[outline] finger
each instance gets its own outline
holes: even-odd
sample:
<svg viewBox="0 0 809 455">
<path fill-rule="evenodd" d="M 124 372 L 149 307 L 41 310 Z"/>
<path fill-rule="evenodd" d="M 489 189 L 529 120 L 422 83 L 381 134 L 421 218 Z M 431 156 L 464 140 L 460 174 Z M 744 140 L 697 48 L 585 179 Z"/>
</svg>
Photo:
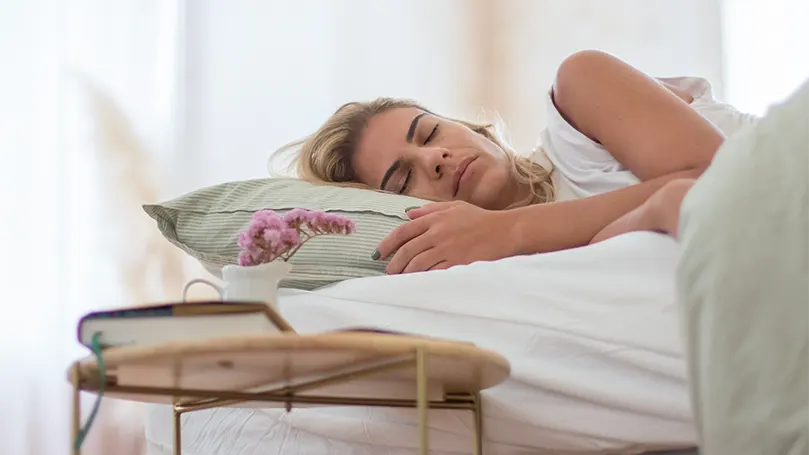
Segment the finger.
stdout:
<svg viewBox="0 0 809 455">
<path fill-rule="evenodd" d="M 411 220 L 413 220 L 431 213 L 442 211 L 457 205 L 457 201 L 451 201 L 449 202 L 442 202 L 430 203 L 420 207 L 412 208 L 407 211 L 407 214 Z"/>
<path fill-rule="evenodd" d="M 402 273 L 410 262 L 419 255 L 433 248 L 434 245 L 432 245 L 426 236 L 422 235 L 411 240 L 398 249 L 391 259 L 387 266 L 386 271 L 389 274 L 395 274 Z"/>
<path fill-rule="evenodd" d="M 427 270 L 445 270 L 449 268 L 451 264 L 447 261 L 442 261 Z"/>
<path fill-rule="evenodd" d="M 378 245 L 372 256 L 374 260 L 384 260 L 406 243 L 416 237 L 426 232 L 429 225 L 422 220 L 406 222 L 392 230 Z"/>
<path fill-rule="evenodd" d="M 439 253 L 437 248 L 433 247 L 422 252 L 415 256 L 405 267 L 402 273 L 413 273 L 427 271 L 443 261 Z"/>
</svg>

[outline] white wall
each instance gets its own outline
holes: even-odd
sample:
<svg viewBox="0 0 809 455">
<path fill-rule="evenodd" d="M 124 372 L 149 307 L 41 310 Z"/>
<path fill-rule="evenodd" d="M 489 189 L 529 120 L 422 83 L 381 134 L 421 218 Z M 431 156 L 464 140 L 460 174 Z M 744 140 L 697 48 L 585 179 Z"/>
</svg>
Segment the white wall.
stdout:
<svg viewBox="0 0 809 455">
<path fill-rule="evenodd" d="M 772 103 L 781 101 L 795 91 L 809 76 L 809 27 L 805 26 L 809 14 L 809 0 L 725 0 L 723 10 L 723 27 L 724 59 L 727 101 L 743 110 L 762 115 Z"/>
<path fill-rule="evenodd" d="M 532 148 L 544 123 L 544 95 L 562 58 L 585 47 L 604 49 L 655 75 L 693 74 L 708 77 L 722 91 L 719 0 L 625 0 L 605 2 L 598 0 L 384 0 L 231 1 L 187 0 L 187 135 L 183 155 L 188 189 L 229 180 L 266 176 L 266 159 L 278 146 L 311 132 L 343 102 L 385 95 L 415 98 L 441 113 L 479 118 L 484 109 L 498 111 L 506 119 L 518 151 Z"/>
<path fill-rule="evenodd" d="M 538 134 L 545 121 L 544 96 L 553 81 L 557 67 L 565 57 L 580 49 L 600 49 L 616 55 L 645 72 L 654 76 L 698 75 L 710 79 L 720 97 L 723 89 L 721 39 L 719 2 L 715 0 L 617 0 L 608 2 L 597 0 L 502 0 L 491 6 L 491 16 L 496 18 L 499 45 L 507 55 L 499 78 L 505 89 L 495 106 L 508 121 L 512 134 L 512 141 L 519 150 L 531 149 L 536 143 Z"/>
<path fill-rule="evenodd" d="M 309 0 L 304 2 L 236 0 L 232 1 L 196 0 L 188 3 L 187 134 L 185 153 L 189 174 L 195 176 L 187 187 L 218 183 L 225 180 L 266 176 L 266 158 L 279 146 L 311 132 L 342 103 L 384 95 L 414 97 L 441 111 L 464 111 L 464 101 L 475 73 L 468 71 L 470 54 L 463 45 L 468 20 L 464 16 L 463 0 L 424 1 L 402 0 L 375 1 L 371 0 Z"/>
</svg>

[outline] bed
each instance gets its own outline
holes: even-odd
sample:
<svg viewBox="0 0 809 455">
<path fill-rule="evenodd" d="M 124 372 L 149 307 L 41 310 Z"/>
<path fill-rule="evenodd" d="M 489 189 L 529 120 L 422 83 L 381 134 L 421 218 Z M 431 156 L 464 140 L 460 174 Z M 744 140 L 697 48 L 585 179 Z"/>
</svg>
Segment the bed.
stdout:
<svg viewBox="0 0 809 455">
<path fill-rule="evenodd" d="M 692 448 L 696 443 L 676 309 L 674 273 L 678 250 L 672 238 L 640 231 L 587 247 L 553 253 L 511 258 L 427 273 L 351 279 L 312 291 L 282 289 L 281 312 L 300 332 L 311 333 L 360 325 L 468 341 L 504 354 L 512 364 L 512 378 L 484 394 L 485 454 L 498 455 L 533 453 L 639 453 Z M 226 408 L 190 413 L 183 418 L 184 455 L 246 454 L 411 454 L 417 451 L 413 410 L 330 407 L 295 409 L 289 414 L 278 408 L 248 409 Z M 431 451 L 436 454 L 469 453 L 470 416 L 460 411 L 433 411 L 430 420 Z M 153 405 L 148 412 L 147 436 L 150 455 L 172 454 L 171 409 Z"/>
</svg>

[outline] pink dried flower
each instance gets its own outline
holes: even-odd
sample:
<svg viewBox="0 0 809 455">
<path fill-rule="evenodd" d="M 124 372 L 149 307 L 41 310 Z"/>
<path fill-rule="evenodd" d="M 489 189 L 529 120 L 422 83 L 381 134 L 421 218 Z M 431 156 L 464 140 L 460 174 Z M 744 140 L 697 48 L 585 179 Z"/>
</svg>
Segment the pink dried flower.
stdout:
<svg viewBox="0 0 809 455">
<path fill-rule="evenodd" d="M 242 250 L 239 254 L 238 258 L 238 262 L 240 266 L 249 266 L 256 265 L 252 263 L 252 261 L 251 252 L 247 250 Z"/>
<path fill-rule="evenodd" d="M 253 248 L 253 239 L 248 232 L 241 232 L 239 236 L 238 246 L 243 249 L 249 249 Z"/>
<path fill-rule="evenodd" d="M 269 247 L 273 247 L 280 243 L 280 232 L 276 230 L 264 230 L 260 232 L 265 246 Z"/>
<path fill-rule="evenodd" d="M 306 209 L 296 208 L 287 213 L 284 217 L 284 221 L 288 227 L 295 229 L 299 229 L 303 224 L 307 223 L 310 218 L 310 214 Z"/>
<path fill-rule="evenodd" d="M 241 249 L 239 256 L 239 264 L 244 266 L 255 265 L 275 260 L 279 258 L 287 262 L 301 247 L 305 242 L 319 235 L 334 234 L 349 234 L 354 232 L 356 227 L 353 221 L 345 217 L 320 211 L 313 211 L 297 208 L 282 216 L 273 210 L 262 210 L 253 214 L 249 228 L 239 235 L 238 244 Z"/>
<path fill-rule="evenodd" d="M 283 218 L 277 213 L 271 210 L 264 210 L 253 213 L 251 228 L 259 230 L 262 229 L 266 229 L 277 230 L 286 227 Z"/>
<path fill-rule="evenodd" d="M 246 266 L 251 266 L 260 264 L 266 262 L 267 255 L 265 254 L 263 250 L 255 249 L 251 250 L 245 250 L 240 253 L 239 258 L 239 265 Z"/>
<path fill-rule="evenodd" d="M 301 242 L 301 238 L 300 233 L 297 229 L 293 228 L 286 228 L 280 232 L 280 241 L 287 249 L 291 249 L 299 246 Z"/>
<path fill-rule="evenodd" d="M 309 228 L 314 232 L 318 234 L 349 234 L 355 231 L 355 225 L 353 221 L 347 218 L 338 215 L 320 212 L 317 212 L 312 215 L 308 223 Z"/>
<path fill-rule="evenodd" d="M 325 231 L 326 227 L 326 218 L 328 214 L 321 212 L 311 214 L 311 215 L 307 221 L 307 227 L 315 233 L 319 234 Z"/>
</svg>

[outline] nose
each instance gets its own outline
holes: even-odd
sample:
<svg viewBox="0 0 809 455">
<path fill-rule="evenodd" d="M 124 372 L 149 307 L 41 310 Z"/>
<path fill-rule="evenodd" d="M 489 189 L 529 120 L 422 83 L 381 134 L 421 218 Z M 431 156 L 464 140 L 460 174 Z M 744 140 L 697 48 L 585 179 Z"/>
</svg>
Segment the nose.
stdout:
<svg viewBox="0 0 809 455">
<path fill-rule="evenodd" d="M 424 163 L 428 176 L 432 179 L 440 179 L 448 173 L 447 165 L 451 157 L 450 151 L 444 148 L 435 147 L 427 150 L 422 150 L 422 155 L 424 159 Z"/>
</svg>

